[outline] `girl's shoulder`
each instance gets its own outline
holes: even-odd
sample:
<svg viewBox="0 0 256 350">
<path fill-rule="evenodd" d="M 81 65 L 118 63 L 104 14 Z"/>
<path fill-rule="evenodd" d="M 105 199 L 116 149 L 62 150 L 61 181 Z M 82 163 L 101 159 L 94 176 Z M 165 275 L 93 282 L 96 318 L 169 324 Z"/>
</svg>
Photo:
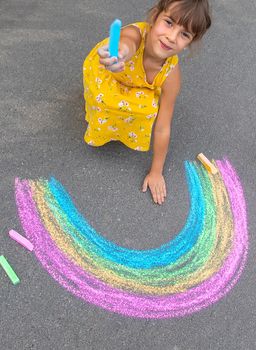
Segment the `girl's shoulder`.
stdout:
<svg viewBox="0 0 256 350">
<path fill-rule="evenodd" d="M 134 22 L 136 23 L 132 23 L 125 26 L 122 28 L 133 27 L 137 28 L 143 38 L 145 31 L 147 31 L 149 27 L 149 23 L 145 22 Z"/>
<path fill-rule="evenodd" d="M 149 23 L 143 22 L 135 22 L 122 27 L 122 35 L 124 35 L 130 37 L 136 45 L 136 53 L 140 48 L 143 41 L 144 41 L 145 35 L 148 30 L 147 28 L 148 24 Z"/>
</svg>

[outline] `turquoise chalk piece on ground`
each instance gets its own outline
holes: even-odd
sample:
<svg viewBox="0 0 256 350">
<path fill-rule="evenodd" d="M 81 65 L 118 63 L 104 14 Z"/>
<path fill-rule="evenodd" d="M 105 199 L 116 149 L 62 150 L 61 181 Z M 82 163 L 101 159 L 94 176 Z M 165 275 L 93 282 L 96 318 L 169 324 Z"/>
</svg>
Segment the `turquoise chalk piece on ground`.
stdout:
<svg viewBox="0 0 256 350">
<path fill-rule="evenodd" d="M 6 259 L 2 254 L 0 257 L 0 264 L 5 271 L 8 276 L 13 284 L 16 285 L 20 282 L 20 280 L 10 265 Z"/>
<path fill-rule="evenodd" d="M 34 250 L 33 249 L 33 244 L 28 240 L 24 237 L 14 230 L 10 230 L 9 232 L 9 236 L 14 240 L 30 251 Z"/>
<path fill-rule="evenodd" d="M 118 19 L 117 19 L 111 24 L 110 29 L 110 34 L 109 47 L 110 57 L 118 57 L 118 49 L 119 45 L 120 37 L 122 22 Z"/>
</svg>

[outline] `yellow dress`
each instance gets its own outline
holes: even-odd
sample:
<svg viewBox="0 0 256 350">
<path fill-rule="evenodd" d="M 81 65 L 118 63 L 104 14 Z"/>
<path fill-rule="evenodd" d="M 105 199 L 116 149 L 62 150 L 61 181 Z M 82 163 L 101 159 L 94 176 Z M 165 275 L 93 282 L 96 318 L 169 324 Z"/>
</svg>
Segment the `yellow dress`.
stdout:
<svg viewBox="0 0 256 350">
<path fill-rule="evenodd" d="M 95 46 L 86 58 L 83 65 L 84 96 L 86 103 L 86 120 L 88 123 L 84 138 L 85 142 L 93 146 L 100 146 L 110 141 L 120 141 L 132 149 L 142 151 L 148 151 L 150 147 L 150 142 L 153 124 L 157 116 L 161 91 L 161 86 L 168 75 L 178 62 L 178 56 L 176 55 L 168 58 L 155 78 L 152 84 L 147 83 L 146 75 L 143 64 L 143 56 L 145 41 L 145 36 L 150 27 L 148 23 L 144 22 L 131 24 L 139 28 L 142 36 L 140 47 L 132 58 L 126 62 L 124 71 L 119 73 L 113 73 L 106 70 L 104 66 L 99 63 L 99 57 L 97 53 L 98 48 L 108 43 L 109 38 L 107 38 Z"/>
</svg>

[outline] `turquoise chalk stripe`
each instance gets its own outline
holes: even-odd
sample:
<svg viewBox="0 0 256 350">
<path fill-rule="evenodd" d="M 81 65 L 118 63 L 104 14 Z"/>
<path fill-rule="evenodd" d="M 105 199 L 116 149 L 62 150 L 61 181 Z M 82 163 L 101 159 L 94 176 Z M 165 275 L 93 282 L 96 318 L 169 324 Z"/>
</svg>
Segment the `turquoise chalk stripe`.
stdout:
<svg viewBox="0 0 256 350">
<path fill-rule="evenodd" d="M 118 246 L 112 242 L 105 239 L 94 230 L 80 213 L 74 205 L 70 197 L 61 184 L 56 179 L 51 178 L 48 185 L 51 195 L 45 196 L 48 205 L 56 215 L 56 210 L 60 210 L 65 215 L 67 220 L 94 246 L 92 249 L 104 258 L 125 266 L 133 268 L 139 268 L 146 269 L 159 266 L 165 266 L 176 261 L 191 250 L 196 243 L 198 238 L 202 231 L 205 220 L 205 202 L 202 185 L 199 177 L 194 166 L 188 162 L 185 162 L 186 175 L 190 198 L 190 211 L 185 225 L 179 234 L 171 241 L 156 249 L 146 250 L 143 251 L 133 250 Z M 193 229 L 191 233 L 191 226 Z M 56 204 L 58 208 L 55 208 Z"/>
<path fill-rule="evenodd" d="M 11 266 L 3 255 L 1 255 L 0 258 L 0 264 L 5 271 L 8 276 L 13 284 L 16 285 L 20 282 L 20 280 Z"/>
</svg>

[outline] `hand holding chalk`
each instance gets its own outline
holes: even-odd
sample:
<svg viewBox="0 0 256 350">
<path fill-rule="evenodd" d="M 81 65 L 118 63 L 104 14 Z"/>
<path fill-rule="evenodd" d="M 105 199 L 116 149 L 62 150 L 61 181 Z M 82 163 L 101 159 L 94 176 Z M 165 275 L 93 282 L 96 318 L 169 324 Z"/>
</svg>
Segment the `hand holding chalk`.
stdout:
<svg viewBox="0 0 256 350">
<path fill-rule="evenodd" d="M 115 20 L 110 27 L 110 34 L 109 45 L 104 45 L 98 49 L 98 54 L 100 57 L 99 62 L 108 70 L 115 73 L 123 71 L 125 66 L 124 62 L 129 54 L 129 47 L 125 44 L 120 43 L 120 39 L 121 27 L 122 24 L 120 20 Z"/>
</svg>

